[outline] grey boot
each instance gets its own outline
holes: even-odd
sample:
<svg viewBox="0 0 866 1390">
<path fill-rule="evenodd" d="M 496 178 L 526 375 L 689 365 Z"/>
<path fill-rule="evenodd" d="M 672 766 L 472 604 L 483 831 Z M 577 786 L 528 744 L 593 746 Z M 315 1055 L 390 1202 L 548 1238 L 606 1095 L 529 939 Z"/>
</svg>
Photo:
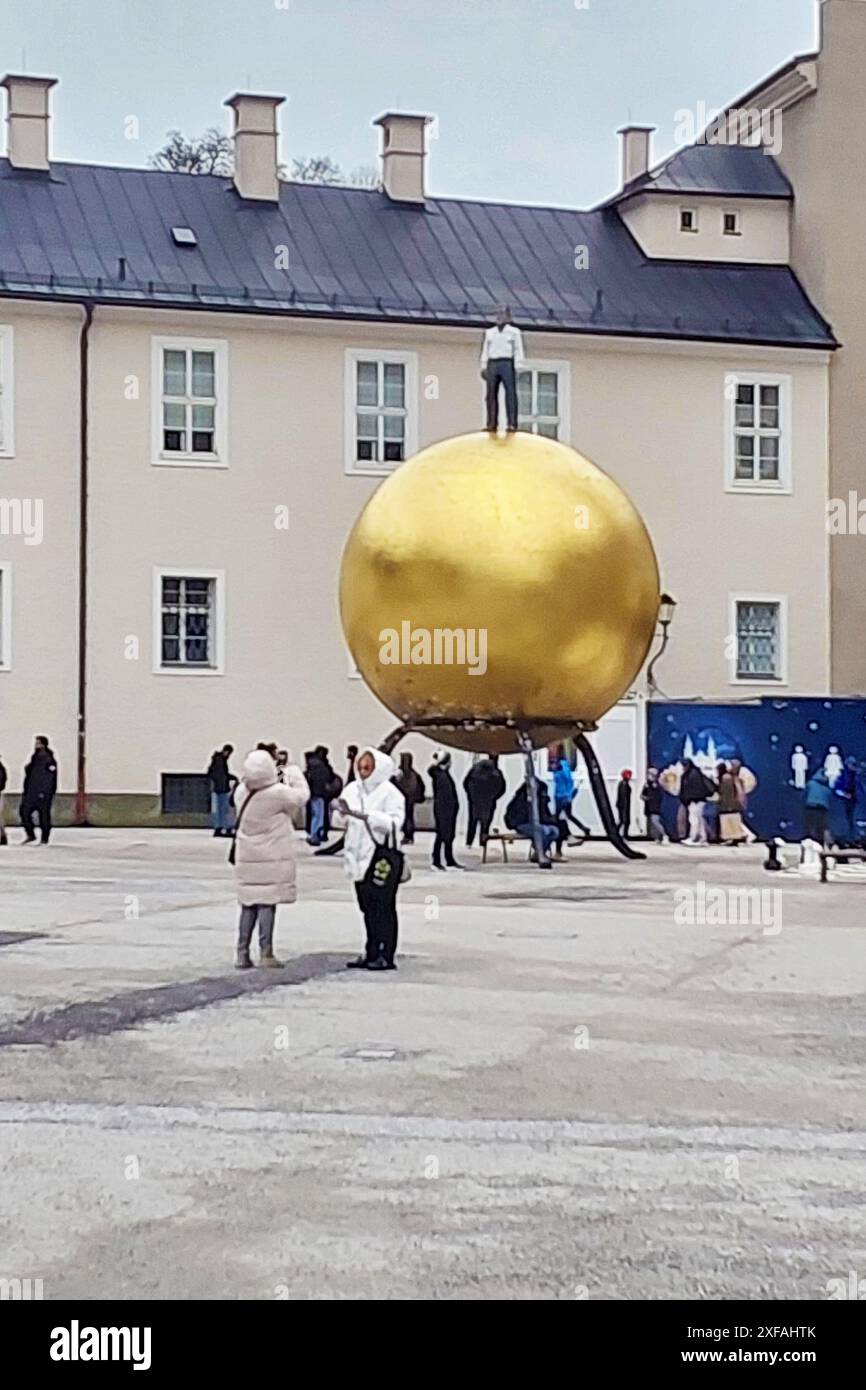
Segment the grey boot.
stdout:
<svg viewBox="0 0 866 1390">
<path fill-rule="evenodd" d="M 252 907 L 242 907 L 239 921 L 235 968 L 240 969 L 251 969 L 253 964 L 250 954 L 250 944 L 258 912 Z"/>
<path fill-rule="evenodd" d="M 273 937 L 275 922 L 276 906 L 264 906 L 259 908 L 259 940 L 260 950 L 259 967 L 264 968 L 281 968 L 285 963 L 274 956 L 273 949 Z"/>
</svg>

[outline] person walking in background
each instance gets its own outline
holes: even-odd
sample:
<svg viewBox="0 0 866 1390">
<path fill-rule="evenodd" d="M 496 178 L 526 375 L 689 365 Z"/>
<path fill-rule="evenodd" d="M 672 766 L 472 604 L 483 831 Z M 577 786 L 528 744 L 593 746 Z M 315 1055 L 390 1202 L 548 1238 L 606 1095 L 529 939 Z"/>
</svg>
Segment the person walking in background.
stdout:
<svg viewBox="0 0 866 1390">
<path fill-rule="evenodd" d="M 491 755 L 481 759 L 470 768 L 463 781 L 468 803 L 467 847 L 472 847 L 477 831 L 482 849 L 488 838 L 496 806 L 506 789 L 505 779 L 499 767 L 496 755 Z"/>
<path fill-rule="evenodd" d="M 718 838 L 721 843 L 733 846 L 746 842 L 747 836 L 742 819 L 742 806 L 740 784 L 733 771 L 724 763 L 719 763 L 717 770 L 718 792 Z"/>
<path fill-rule="evenodd" d="M 346 749 L 347 769 L 344 788 L 349 786 L 355 779 L 355 764 L 358 754 L 358 749 L 357 745 L 349 744 Z M 336 855 L 344 851 L 345 843 L 345 835 L 343 834 L 332 844 L 320 847 L 314 850 L 314 857 L 327 857 Z"/>
<path fill-rule="evenodd" d="M 687 811 L 689 834 L 683 843 L 692 846 L 707 844 L 707 830 L 703 812 L 706 799 L 716 793 L 715 784 L 697 767 L 691 759 L 684 759 L 680 791 L 680 801 Z"/>
<path fill-rule="evenodd" d="M 227 743 L 213 753 L 207 770 L 211 791 L 211 824 L 214 837 L 226 837 L 232 834 L 232 811 L 231 798 L 232 788 L 237 779 L 233 778 L 229 766 L 229 761 L 234 751 L 233 746 Z"/>
<path fill-rule="evenodd" d="M 649 837 L 655 842 L 664 844 L 669 843 L 662 818 L 663 791 L 659 781 L 659 770 L 654 767 L 649 767 L 647 771 L 647 777 L 641 792 Z"/>
<path fill-rule="evenodd" d="M 576 790 L 574 773 L 568 760 L 561 751 L 552 760 L 554 808 L 557 820 L 565 826 L 567 844 L 578 845 L 588 838 L 590 833 L 589 827 L 583 824 L 574 814 L 572 809 Z M 575 826 L 580 833 L 580 839 L 569 833 L 569 824 Z"/>
<path fill-rule="evenodd" d="M 847 827 L 847 843 L 852 846 L 857 843 L 856 809 L 858 793 L 857 760 L 850 756 L 846 758 L 844 766 L 833 787 L 833 793 L 843 801 Z"/>
<path fill-rule="evenodd" d="M 414 768 L 413 755 L 409 752 L 405 752 L 400 755 L 400 768 L 392 780 L 405 798 L 405 813 L 402 837 L 402 844 L 413 845 L 415 836 L 415 808 L 425 800 L 425 787 L 422 779 Z"/>
<path fill-rule="evenodd" d="M 327 778 L 325 788 L 323 822 L 321 842 L 326 842 L 329 838 L 331 826 L 330 819 L 332 802 L 338 798 L 342 791 L 343 781 L 330 762 L 329 749 L 323 745 L 318 745 L 314 751 L 324 764 Z"/>
<path fill-rule="evenodd" d="M 617 828 L 623 837 L 628 838 L 630 831 L 632 792 L 631 780 L 632 776 L 632 771 L 627 769 L 622 771 L 616 794 L 617 822 Z"/>
<path fill-rule="evenodd" d="M 828 844 L 828 818 L 832 795 L 832 790 L 827 772 L 821 766 L 806 783 L 804 804 L 805 820 L 805 838 L 815 841 L 825 849 Z"/>
<path fill-rule="evenodd" d="M 43 846 L 48 844 L 52 828 L 51 812 L 58 781 L 58 766 L 47 737 L 40 735 L 35 738 L 33 755 L 24 770 L 23 787 L 19 811 L 21 822 L 25 832 L 25 843 L 35 843 L 36 838 L 33 827 L 34 815 L 38 818 Z"/>
<path fill-rule="evenodd" d="M 368 877 L 378 847 L 387 848 L 396 842 L 405 818 L 405 802 L 402 794 L 392 781 L 396 769 L 392 758 L 380 750 L 365 747 L 357 757 L 355 779 L 346 788 L 336 807 L 346 819 L 344 858 L 347 874 L 354 883 L 356 896 L 365 924 L 365 946 L 363 954 L 348 963 L 348 968 L 365 968 L 375 972 L 397 968 L 395 959 L 398 941 L 397 882 L 373 884 Z"/>
<path fill-rule="evenodd" d="M 309 788 L 309 821 L 308 844 L 315 847 L 324 843 L 325 807 L 329 777 L 329 769 L 319 750 L 315 749 L 306 753 L 304 774 Z"/>
<path fill-rule="evenodd" d="M 433 790 L 433 805 L 435 836 L 432 854 L 432 867 L 441 870 L 445 868 L 461 868 L 454 858 L 453 849 L 459 805 L 457 790 L 451 772 L 451 754 L 446 752 L 440 756 L 436 754 L 428 771 Z M 443 853 L 445 860 L 444 867 L 442 861 Z"/>
<path fill-rule="evenodd" d="M 5 792 L 8 781 L 8 776 L 7 771 L 0 756 L 0 847 L 8 845 L 8 839 L 5 827 Z"/>
<path fill-rule="evenodd" d="M 484 337 L 481 358 L 481 374 L 487 385 L 486 402 L 487 421 L 486 426 L 488 432 L 496 433 L 498 429 L 500 386 L 505 390 L 507 427 L 508 432 L 516 432 L 518 425 L 517 373 L 524 367 L 524 351 L 521 331 L 511 322 L 511 312 L 509 306 L 502 306 L 497 310 L 496 325 L 487 330 Z"/>
<path fill-rule="evenodd" d="M 738 785 L 738 791 L 743 827 L 747 843 L 752 844 L 757 840 L 757 836 L 751 829 L 747 820 L 748 799 L 757 788 L 758 780 L 754 772 L 749 768 L 744 766 L 739 759 L 732 759 L 730 763 L 730 769 Z"/>
<path fill-rule="evenodd" d="M 273 943 L 277 904 L 295 902 L 297 896 L 293 817 L 308 801 L 309 790 L 301 770 L 287 758 L 281 783 L 278 779 L 276 761 L 266 749 L 258 749 L 248 754 L 244 763 L 242 778 L 235 790 L 236 830 L 232 853 L 240 907 L 236 959 L 236 969 L 251 969 L 250 947 L 254 930 L 258 926 L 260 954 L 259 965 L 263 968 L 278 968 L 284 963 L 274 956 Z"/>
</svg>

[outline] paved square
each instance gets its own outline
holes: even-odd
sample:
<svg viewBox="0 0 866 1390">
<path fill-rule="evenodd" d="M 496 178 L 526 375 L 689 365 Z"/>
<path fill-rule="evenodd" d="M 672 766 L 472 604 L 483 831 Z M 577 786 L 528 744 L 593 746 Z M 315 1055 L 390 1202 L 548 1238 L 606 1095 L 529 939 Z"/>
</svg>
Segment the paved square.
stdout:
<svg viewBox="0 0 866 1390">
<path fill-rule="evenodd" d="M 866 1047 L 866 880 L 827 884 L 762 871 L 763 850 L 653 848 L 646 863 L 627 864 L 604 844 L 569 850 L 569 862 L 544 875 L 523 861 L 481 869 L 477 852 L 463 852 L 466 872 L 431 872 L 426 836 L 413 849 L 414 878 L 402 891 L 400 972 L 379 977 L 343 968 L 360 944 L 360 924 L 339 859 L 314 859 L 299 841 L 301 902 L 278 913 L 277 947 L 286 971 L 240 973 L 231 969 L 236 910 L 225 844 L 199 831 L 59 831 L 50 847 L 2 849 L 0 912 L 0 1276 L 43 1278 L 46 1298 L 799 1298 L 827 1298 L 829 1281 L 866 1273 L 866 1115 L 862 1079 Z M 741 888 L 773 890 L 763 918 L 745 921 Z"/>
</svg>

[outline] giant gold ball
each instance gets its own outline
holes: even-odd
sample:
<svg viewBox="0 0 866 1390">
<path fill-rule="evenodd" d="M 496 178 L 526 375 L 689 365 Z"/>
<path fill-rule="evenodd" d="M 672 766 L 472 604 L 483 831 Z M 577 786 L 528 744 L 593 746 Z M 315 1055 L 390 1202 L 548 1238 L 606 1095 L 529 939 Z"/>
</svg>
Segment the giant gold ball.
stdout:
<svg viewBox="0 0 866 1390">
<path fill-rule="evenodd" d="M 588 459 L 561 442 L 523 432 L 502 436 L 474 432 L 429 446 L 395 471 L 370 498 L 348 538 L 342 561 L 339 597 L 344 634 L 359 672 L 373 692 L 400 721 L 511 719 L 528 724 L 536 747 L 564 735 L 558 721 L 596 722 L 627 691 L 644 662 L 655 630 L 659 604 L 659 572 L 653 546 L 642 519 L 622 489 Z M 514 751 L 514 731 L 454 730 L 427 730 L 443 742 L 471 750 Z"/>
</svg>

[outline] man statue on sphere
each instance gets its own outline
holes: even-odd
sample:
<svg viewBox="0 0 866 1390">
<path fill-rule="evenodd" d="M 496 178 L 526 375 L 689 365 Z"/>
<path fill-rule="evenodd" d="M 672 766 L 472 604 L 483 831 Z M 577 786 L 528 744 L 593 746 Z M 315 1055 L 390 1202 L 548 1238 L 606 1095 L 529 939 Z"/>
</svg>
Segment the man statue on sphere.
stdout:
<svg viewBox="0 0 866 1390">
<path fill-rule="evenodd" d="M 524 366 L 524 352 L 521 331 L 511 322 L 511 312 L 509 306 L 501 306 L 497 311 L 496 325 L 485 332 L 481 358 L 481 374 L 487 385 L 487 431 L 494 433 L 498 430 L 500 385 L 505 392 L 507 427 L 508 433 L 517 431 L 518 417 L 517 374 Z"/>
</svg>

